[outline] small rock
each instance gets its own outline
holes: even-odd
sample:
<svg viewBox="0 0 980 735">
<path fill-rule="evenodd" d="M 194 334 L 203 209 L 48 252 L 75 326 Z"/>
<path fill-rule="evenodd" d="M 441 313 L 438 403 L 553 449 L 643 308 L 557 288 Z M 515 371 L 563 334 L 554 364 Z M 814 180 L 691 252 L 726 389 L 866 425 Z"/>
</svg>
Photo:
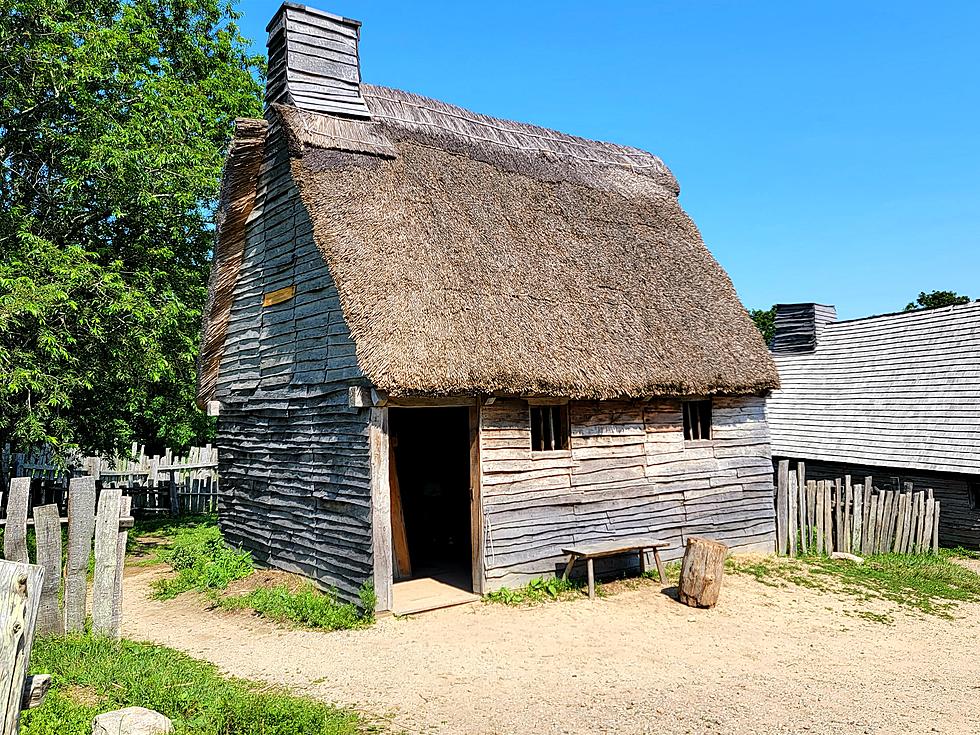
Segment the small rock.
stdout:
<svg viewBox="0 0 980 735">
<path fill-rule="evenodd" d="M 97 715 L 93 721 L 92 728 L 92 735 L 164 735 L 173 732 L 173 725 L 170 719 L 158 712 L 141 707 L 130 707 Z"/>
</svg>

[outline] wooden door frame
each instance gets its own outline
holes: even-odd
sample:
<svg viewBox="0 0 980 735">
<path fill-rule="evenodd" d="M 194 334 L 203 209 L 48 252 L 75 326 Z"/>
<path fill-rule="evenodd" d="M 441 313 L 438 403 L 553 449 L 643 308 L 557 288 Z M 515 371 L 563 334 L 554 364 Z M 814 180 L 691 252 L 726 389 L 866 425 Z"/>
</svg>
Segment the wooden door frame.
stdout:
<svg viewBox="0 0 980 735">
<path fill-rule="evenodd" d="M 389 469 L 390 436 L 389 431 L 389 416 L 387 407 L 375 407 L 370 409 L 369 435 L 371 478 L 371 496 L 373 551 L 373 582 L 377 600 L 376 611 L 381 612 L 390 611 L 392 607 L 393 565 Z"/>
<path fill-rule="evenodd" d="M 473 593 L 483 595 L 485 587 L 484 545 L 484 520 L 482 496 L 482 474 L 480 446 L 482 419 L 482 402 L 478 399 L 475 404 L 469 408 L 470 472 L 471 550 L 472 563 L 471 576 Z"/>
<path fill-rule="evenodd" d="M 390 440 L 388 407 L 372 407 L 369 428 L 371 465 L 371 498 L 374 562 L 373 579 L 377 602 L 377 611 L 382 612 L 392 608 L 392 589 L 394 578 L 390 488 Z M 483 502 L 482 495 L 482 472 L 480 454 L 480 443 L 482 420 L 482 401 L 476 400 L 469 405 L 469 434 L 471 555 L 472 592 L 482 595 L 485 587 Z"/>
</svg>

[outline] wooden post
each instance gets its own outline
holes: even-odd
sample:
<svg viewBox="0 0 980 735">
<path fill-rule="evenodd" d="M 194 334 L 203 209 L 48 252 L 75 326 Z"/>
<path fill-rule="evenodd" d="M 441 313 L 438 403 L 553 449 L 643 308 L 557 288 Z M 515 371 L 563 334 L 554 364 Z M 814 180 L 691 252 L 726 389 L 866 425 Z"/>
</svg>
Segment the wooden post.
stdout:
<svg viewBox="0 0 980 735">
<path fill-rule="evenodd" d="M 42 567 L 0 560 L 0 610 L 4 612 L 0 634 L 0 731 L 5 735 L 16 735 L 23 703 L 25 683 L 43 582 L 44 572 Z"/>
<path fill-rule="evenodd" d="M 370 413 L 369 438 L 371 465 L 371 491 L 373 547 L 373 579 L 378 611 L 389 611 L 392 607 L 393 562 L 390 496 L 390 488 L 388 410 L 385 406 L 367 409 Z"/>
<path fill-rule="evenodd" d="M 469 407 L 470 488 L 471 565 L 471 575 L 474 594 L 483 594 L 485 586 L 484 532 L 484 521 L 482 491 L 482 470 L 480 444 L 481 440 L 481 427 L 482 401 L 478 399 L 475 406 Z"/>
<path fill-rule="evenodd" d="M 687 545 L 683 559 L 678 591 L 680 601 L 689 606 L 711 608 L 718 602 L 724 573 L 724 562 L 729 549 L 724 543 L 697 537 L 692 537 L 687 540 Z"/>
<path fill-rule="evenodd" d="M 845 511 L 843 515 L 844 523 L 843 544 L 842 551 L 849 551 L 852 547 L 853 530 L 852 525 L 854 498 L 853 486 L 850 475 L 845 475 L 844 481 L 845 497 Z"/>
<path fill-rule="evenodd" d="M 797 557 L 797 551 L 798 532 L 797 525 L 797 500 L 798 494 L 796 473 L 792 471 L 788 476 L 787 500 L 788 508 L 787 512 L 788 516 L 788 553 L 790 557 Z"/>
<path fill-rule="evenodd" d="M 788 552 L 788 502 L 787 498 L 789 465 L 789 460 L 780 460 L 778 466 L 778 476 L 776 502 L 777 540 L 777 554 L 784 555 Z"/>
<path fill-rule="evenodd" d="M 811 548 L 815 548 L 817 534 L 818 518 L 816 506 L 817 486 L 816 481 L 811 480 L 807 480 L 807 502 L 808 524 L 811 537 Z M 821 553 L 818 549 L 817 553 Z"/>
<path fill-rule="evenodd" d="M 96 490 L 94 477 L 71 478 L 68 505 L 68 544 L 64 596 L 65 618 L 65 627 L 67 631 L 80 631 L 84 629 L 86 613 L 87 574 L 95 525 Z"/>
<path fill-rule="evenodd" d="M 122 608 L 122 591 L 128 531 L 120 527 L 117 537 L 117 548 L 116 552 L 117 560 L 115 583 L 112 598 L 111 618 L 110 627 L 117 639 L 120 637 Z M 122 496 L 120 500 L 120 518 L 127 518 L 131 515 L 132 503 L 132 497 Z"/>
<path fill-rule="evenodd" d="M 170 468 L 168 475 L 169 502 L 170 504 L 170 515 L 174 517 L 178 516 L 180 513 L 178 487 L 175 478 L 175 474 L 176 470 Z"/>
<path fill-rule="evenodd" d="M 940 516 L 940 500 L 935 500 L 935 511 L 933 531 L 933 536 L 932 549 L 934 554 L 938 554 L 939 542 Z"/>
<path fill-rule="evenodd" d="M 892 548 L 892 553 L 900 553 L 901 549 L 904 523 L 905 519 L 905 502 L 907 494 L 901 492 L 897 494 L 896 509 L 896 519 L 895 536 Z"/>
<path fill-rule="evenodd" d="M 115 593 L 118 564 L 118 545 L 119 523 L 122 493 L 121 488 L 104 488 L 99 499 L 95 536 L 95 555 L 96 563 L 92 597 L 93 633 L 113 637 L 117 636 L 117 631 L 113 629 L 112 622 L 113 597 Z"/>
<path fill-rule="evenodd" d="M 819 480 L 816 484 L 815 497 L 815 501 L 816 539 L 816 548 L 817 554 L 824 554 L 826 550 L 824 532 L 824 520 L 825 516 L 824 509 L 824 482 Z"/>
<path fill-rule="evenodd" d="M 861 483 L 854 485 L 853 489 L 854 495 L 852 534 L 849 551 L 853 553 L 860 553 L 861 545 L 864 492 L 864 487 Z"/>
<path fill-rule="evenodd" d="M 27 519 L 31 481 L 30 477 L 15 477 L 10 479 L 6 512 L 6 524 L 4 530 L 4 556 L 7 561 L 25 564 L 29 562 L 26 540 Z"/>
<path fill-rule="evenodd" d="M 33 515 L 35 524 L 37 564 L 44 569 L 44 579 L 42 587 L 37 620 L 37 630 L 43 634 L 62 634 L 64 630 L 64 623 L 59 600 L 61 584 L 62 552 L 62 539 L 59 509 L 55 503 L 34 508 Z"/>
<path fill-rule="evenodd" d="M 799 496 L 798 501 L 799 524 L 800 536 L 800 550 L 802 554 L 806 555 L 811 547 L 809 523 L 807 512 L 808 507 L 806 486 L 805 463 L 800 460 L 797 464 L 797 484 Z"/>
<path fill-rule="evenodd" d="M 834 538 L 833 533 L 832 483 L 829 480 L 824 482 L 825 499 L 824 497 L 825 527 L 825 541 L 828 555 L 833 551 Z"/>
</svg>

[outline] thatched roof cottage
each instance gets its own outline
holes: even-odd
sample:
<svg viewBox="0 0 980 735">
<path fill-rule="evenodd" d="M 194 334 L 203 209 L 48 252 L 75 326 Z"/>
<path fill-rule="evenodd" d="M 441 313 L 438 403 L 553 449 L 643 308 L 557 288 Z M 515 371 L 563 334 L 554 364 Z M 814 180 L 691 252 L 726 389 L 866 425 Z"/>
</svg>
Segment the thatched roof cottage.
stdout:
<svg viewBox="0 0 980 735">
<path fill-rule="evenodd" d="M 218 426 L 222 480 L 221 524 L 229 538 L 272 566 L 303 573 L 349 597 L 373 580 L 382 610 L 392 607 L 392 581 L 432 573 L 479 593 L 556 571 L 563 544 L 652 533 L 670 542 L 676 556 L 686 535 L 704 533 L 740 549 L 772 549 L 774 528 L 769 440 L 763 398 L 778 382 L 772 359 L 727 277 L 678 203 L 679 185 L 661 159 L 643 151 L 489 117 L 402 91 L 361 83 L 358 58 L 360 23 L 287 2 L 270 23 L 266 120 L 239 120 L 226 165 L 215 262 L 203 332 L 198 400 L 220 407 Z"/>
<path fill-rule="evenodd" d="M 837 322 L 834 307 L 814 304 L 778 304 L 772 349 L 783 384 L 767 403 L 773 450 L 777 459 L 805 460 L 808 478 L 873 477 L 877 486 L 931 488 L 941 504 L 939 540 L 944 545 L 980 548 L 980 302 Z"/>
</svg>

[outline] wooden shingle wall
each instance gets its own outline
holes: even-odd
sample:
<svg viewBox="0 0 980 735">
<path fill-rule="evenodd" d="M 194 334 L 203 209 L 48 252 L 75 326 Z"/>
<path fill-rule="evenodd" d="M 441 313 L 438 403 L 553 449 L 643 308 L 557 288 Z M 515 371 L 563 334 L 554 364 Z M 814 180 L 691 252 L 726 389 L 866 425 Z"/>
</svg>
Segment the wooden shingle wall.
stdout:
<svg viewBox="0 0 980 735">
<path fill-rule="evenodd" d="M 935 498 L 941 502 L 939 542 L 942 546 L 961 546 L 975 549 L 980 548 L 980 508 L 971 507 L 970 486 L 980 487 L 980 474 L 974 476 L 918 471 L 892 467 L 877 467 L 808 461 L 806 465 L 807 478 L 816 480 L 841 478 L 850 473 L 855 482 L 863 482 L 865 477 L 871 476 L 877 488 L 896 489 L 909 481 L 916 490 L 933 489 Z"/>
<path fill-rule="evenodd" d="M 229 542 L 250 550 L 257 560 L 277 568 L 304 574 L 352 599 L 362 583 L 370 578 L 372 556 L 368 411 L 348 407 L 348 386 L 361 377 L 332 279 L 313 241 L 311 224 L 290 176 L 288 157 L 272 131 L 259 181 L 255 207 L 247 225 L 244 259 L 235 294 L 216 393 L 221 406 L 217 430 L 222 488 L 219 504 L 221 526 Z M 273 305 L 262 306 L 265 295 L 293 286 L 295 295 Z"/>
<path fill-rule="evenodd" d="M 774 540 L 772 465 L 762 398 L 714 398 L 712 441 L 685 443 L 679 400 L 647 402 L 574 402 L 570 404 L 571 448 L 568 452 L 531 453 L 527 402 L 502 399 L 481 409 L 481 449 L 483 484 L 486 589 L 516 585 L 532 577 L 555 573 L 563 563 L 560 547 L 576 542 L 651 534 L 671 543 L 665 558 L 680 558 L 686 536 L 701 535 L 721 540 L 735 551 L 772 551 Z"/>
<path fill-rule="evenodd" d="M 805 353 L 814 351 L 817 343 L 817 334 L 821 327 L 836 320 L 836 307 L 811 303 L 800 304 L 777 304 L 774 325 L 774 335 L 770 346 L 773 353 Z"/>
<path fill-rule="evenodd" d="M 767 408 L 774 455 L 833 463 L 903 468 L 922 471 L 980 475 L 980 301 L 969 304 L 827 324 L 820 331 L 815 352 L 804 354 L 774 354 L 782 386 L 771 395 Z"/>
</svg>

